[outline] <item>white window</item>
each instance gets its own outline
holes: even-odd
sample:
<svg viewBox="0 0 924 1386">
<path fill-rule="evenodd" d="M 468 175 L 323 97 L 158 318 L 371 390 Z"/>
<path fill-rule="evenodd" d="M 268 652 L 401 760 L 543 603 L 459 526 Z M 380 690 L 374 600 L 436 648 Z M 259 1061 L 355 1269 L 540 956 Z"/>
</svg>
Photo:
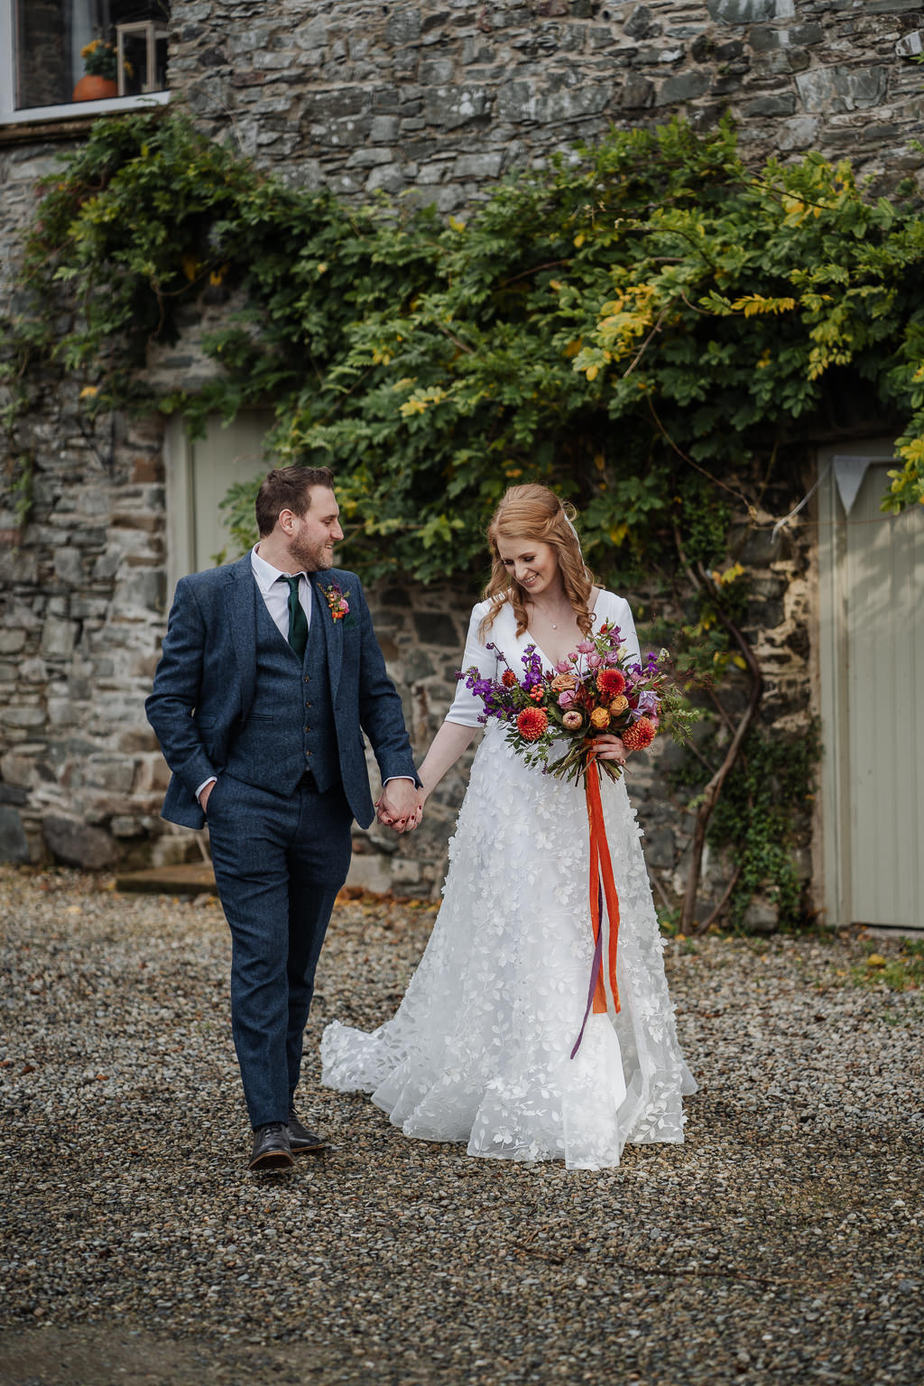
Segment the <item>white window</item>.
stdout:
<svg viewBox="0 0 924 1386">
<path fill-rule="evenodd" d="M 169 19 L 169 0 L 0 0 L 0 125 L 125 110 L 167 100 L 167 27 Z"/>
</svg>

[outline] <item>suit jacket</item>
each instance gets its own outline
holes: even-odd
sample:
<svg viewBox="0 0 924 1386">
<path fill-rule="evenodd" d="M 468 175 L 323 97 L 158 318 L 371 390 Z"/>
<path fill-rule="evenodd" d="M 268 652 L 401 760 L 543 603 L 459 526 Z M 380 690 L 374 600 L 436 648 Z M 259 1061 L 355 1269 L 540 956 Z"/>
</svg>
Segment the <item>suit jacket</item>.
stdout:
<svg viewBox="0 0 924 1386">
<path fill-rule="evenodd" d="M 246 718 L 253 701 L 256 678 L 255 582 L 249 553 L 235 563 L 185 577 L 178 583 L 151 695 L 146 699 L 146 712 L 172 774 L 161 812 L 166 819 L 193 828 L 202 828 L 206 818 L 195 796 L 200 784 L 223 769 L 233 737 Z M 320 586 L 334 583 L 349 596 L 350 614 L 335 622 L 325 602 L 316 595 L 311 619 L 320 621 L 325 636 L 338 757 L 344 791 L 355 819 L 366 828 L 374 816 L 364 752 L 363 731 L 368 735 L 383 779 L 405 775 L 418 783 L 399 697 L 387 674 L 359 577 L 350 572 L 333 568 L 320 574 Z"/>
</svg>

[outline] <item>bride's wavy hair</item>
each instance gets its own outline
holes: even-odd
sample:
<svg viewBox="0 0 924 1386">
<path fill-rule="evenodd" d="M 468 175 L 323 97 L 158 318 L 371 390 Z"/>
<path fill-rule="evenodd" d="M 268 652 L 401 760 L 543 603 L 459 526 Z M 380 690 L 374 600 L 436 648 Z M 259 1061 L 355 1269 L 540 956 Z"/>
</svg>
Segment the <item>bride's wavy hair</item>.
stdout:
<svg viewBox="0 0 924 1386">
<path fill-rule="evenodd" d="M 573 525 L 576 512 L 571 503 L 564 503 L 547 487 L 537 484 L 525 484 L 508 488 L 497 507 L 487 530 L 487 536 L 492 556 L 492 572 L 483 597 L 491 602 L 491 607 L 482 621 L 481 635 L 489 630 L 505 602 L 510 601 L 517 621 L 517 635 L 523 634 L 528 625 L 524 591 L 504 566 L 497 548 L 500 538 L 546 543 L 555 550 L 565 592 L 584 637 L 590 633 L 592 622 L 589 600 L 595 579 L 584 563 L 578 537 Z"/>
</svg>

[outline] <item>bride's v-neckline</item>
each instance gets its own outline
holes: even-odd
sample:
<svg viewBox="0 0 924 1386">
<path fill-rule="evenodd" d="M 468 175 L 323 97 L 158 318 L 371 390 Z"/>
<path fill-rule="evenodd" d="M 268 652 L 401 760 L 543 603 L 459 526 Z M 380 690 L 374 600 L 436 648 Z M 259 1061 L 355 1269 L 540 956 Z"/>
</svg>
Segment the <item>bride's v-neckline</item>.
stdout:
<svg viewBox="0 0 924 1386">
<path fill-rule="evenodd" d="M 532 634 L 528 627 L 524 632 L 524 637 L 528 643 L 532 643 L 537 651 L 550 668 L 554 669 L 558 661 L 552 660 Z M 590 612 L 592 621 L 596 621 L 597 609 L 603 589 L 598 587 L 594 604 Z M 574 652 L 570 650 L 565 653 Z"/>
</svg>

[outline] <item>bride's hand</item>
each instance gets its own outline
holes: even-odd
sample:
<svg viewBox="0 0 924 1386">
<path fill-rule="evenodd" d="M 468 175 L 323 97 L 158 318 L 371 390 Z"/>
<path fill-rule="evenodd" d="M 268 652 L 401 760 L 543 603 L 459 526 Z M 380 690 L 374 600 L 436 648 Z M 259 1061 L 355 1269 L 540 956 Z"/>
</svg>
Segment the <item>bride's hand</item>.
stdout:
<svg viewBox="0 0 924 1386">
<path fill-rule="evenodd" d="M 594 738 L 594 743 L 598 760 L 614 760 L 620 767 L 624 767 L 629 753 L 620 737 L 607 733 Z"/>
<path fill-rule="evenodd" d="M 408 788 L 408 781 L 395 780 L 386 785 L 375 805 L 378 821 L 400 833 L 414 831 L 420 823 L 422 816 L 423 801 L 420 791 L 415 787 Z"/>
</svg>

